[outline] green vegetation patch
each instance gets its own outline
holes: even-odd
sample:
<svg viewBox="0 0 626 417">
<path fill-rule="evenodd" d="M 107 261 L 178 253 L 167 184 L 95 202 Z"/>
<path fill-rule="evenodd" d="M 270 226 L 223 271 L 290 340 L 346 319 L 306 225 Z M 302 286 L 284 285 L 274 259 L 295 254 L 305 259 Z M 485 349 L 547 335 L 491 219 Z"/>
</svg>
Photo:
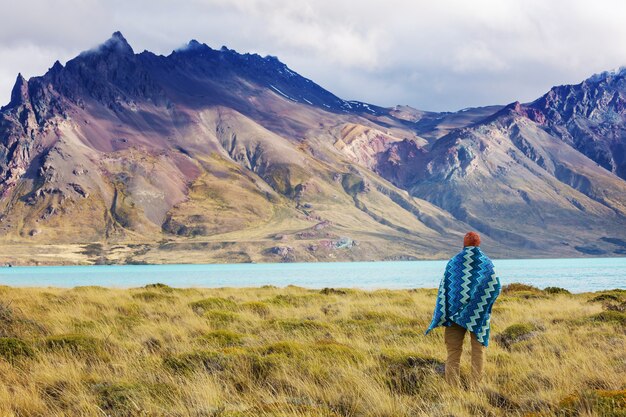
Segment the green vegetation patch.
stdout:
<svg viewBox="0 0 626 417">
<path fill-rule="evenodd" d="M 251 301 L 247 302 L 241 303 L 241 307 L 246 310 L 250 311 L 262 318 L 268 317 L 271 313 L 271 308 L 267 303 L 259 301 Z"/>
<path fill-rule="evenodd" d="M 289 294 L 280 294 L 266 300 L 265 301 L 266 303 L 278 306 L 285 307 L 303 307 L 308 306 L 316 302 L 320 302 L 324 299 L 318 294 L 295 295 Z"/>
<path fill-rule="evenodd" d="M 273 326 L 281 330 L 289 332 L 308 332 L 325 331 L 329 330 L 329 326 L 325 323 L 320 322 L 316 320 L 306 319 L 301 319 L 294 318 L 290 319 L 281 319 L 271 320 L 270 323 Z"/>
<path fill-rule="evenodd" d="M 193 302 L 188 304 L 197 315 L 202 315 L 209 310 L 233 310 L 237 309 L 238 305 L 233 301 L 225 298 L 217 297 L 211 297 Z"/>
<path fill-rule="evenodd" d="M 372 320 L 359 320 L 352 318 L 339 318 L 331 322 L 341 329 L 345 335 L 349 336 L 361 334 L 369 335 L 373 335 L 381 329 L 380 323 Z"/>
<path fill-rule="evenodd" d="M 227 347 L 243 345 L 244 336 L 239 333 L 227 330 L 216 330 L 211 332 L 210 332 L 203 335 L 198 338 L 200 342 L 215 346 Z"/>
<path fill-rule="evenodd" d="M 353 196 L 364 191 L 365 189 L 365 184 L 364 179 L 360 176 L 356 174 L 350 173 L 345 173 L 342 178 L 342 185 L 346 193 Z"/>
<path fill-rule="evenodd" d="M 45 326 L 33 320 L 22 317 L 22 315 L 14 310 L 9 303 L 0 302 L 0 336 L 7 337 L 12 337 L 35 336 L 46 334 L 47 330 Z"/>
<path fill-rule="evenodd" d="M 420 320 L 398 315 L 394 313 L 382 311 L 368 310 L 366 311 L 358 311 L 351 314 L 351 318 L 354 320 L 375 323 L 384 323 L 389 325 L 393 325 L 401 327 L 404 326 L 414 326 L 422 324 Z"/>
<path fill-rule="evenodd" d="M 210 310 L 205 312 L 204 316 L 210 321 L 210 323 L 216 326 L 225 326 L 229 324 L 233 323 L 239 320 L 240 316 L 234 312 L 221 310 Z"/>
<path fill-rule="evenodd" d="M 305 355 L 306 348 L 303 344 L 298 342 L 292 341 L 280 341 L 265 346 L 259 349 L 262 355 L 283 355 L 287 357 L 296 357 Z"/>
<path fill-rule="evenodd" d="M 545 287 L 543 291 L 548 294 L 564 294 L 568 295 L 572 293 L 566 289 L 559 287 Z"/>
<path fill-rule="evenodd" d="M 86 286 L 77 286 L 72 288 L 72 291 L 79 292 L 79 293 L 86 292 L 92 292 L 90 291 L 97 292 L 107 292 L 111 291 L 110 288 L 94 285 L 90 285 Z"/>
<path fill-rule="evenodd" d="M 222 371 L 226 368 L 226 358 L 223 353 L 211 350 L 199 350 L 179 355 L 168 356 L 164 358 L 163 363 L 165 367 L 177 373 L 188 374 L 193 372 L 204 371 L 211 373 Z"/>
<path fill-rule="evenodd" d="M 365 356 L 362 352 L 348 345 L 336 342 L 336 341 L 323 339 L 325 340 L 320 340 L 311 345 L 310 348 L 317 354 L 321 354 L 323 358 L 327 358 L 333 361 L 344 361 L 354 363 L 359 363 L 364 360 Z"/>
<path fill-rule="evenodd" d="M 226 372 L 226 375 L 245 384 L 251 381 L 257 382 L 261 380 L 265 380 L 273 369 L 280 366 L 280 359 L 271 354 L 265 357 L 243 349 L 237 348 L 227 348 L 220 351 L 212 350 L 199 350 L 179 355 L 171 356 L 166 357 L 163 362 L 164 366 L 173 372 L 185 375 L 189 375 L 198 372 L 204 372 L 212 374 Z"/>
<path fill-rule="evenodd" d="M 115 415 L 133 415 L 132 413 L 137 410 L 138 404 L 141 403 L 141 399 L 145 394 L 143 387 L 139 384 L 135 383 L 121 382 L 104 382 L 95 384 L 92 388 L 98 399 L 98 406 L 104 411 L 115 412 Z"/>
<path fill-rule="evenodd" d="M 100 339 L 82 334 L 65 334 L 61 335 L 57 335 L 48 337 L 44 340 L 44 346 L 51 350 L 58 350 L 67 351 L 78 354 L 101 354 L 103 350 L 103 343 Z"/>
<path fill-rule="evenodd" d="M 135 299 L 147 302 L 170 301 L 176 298 L 171 295 L 165 294 L 161 292 L 151 291 L 143 291 L 131 295 L 133 299 Z"/>
<path fill-rule="evenodd" d="M 6 360 L 12 363 L 19 358 L 30 358 L 35 356 L 34 352 L 30 345 L 26 342 L 22 340 L 17 338 L 7 337 L 0 337 L 0 356 Z"/>
<path fill-rule="evenodd" d="M 587 319 L 594 322 L 599 322 L 616 323 L 626 327 L 626 313 L 619 311 L 615 311 L 607 310 L 609 311 L 604 311 L 591 316 Z"/>
<path fill-rule="evenodd" d="M 97 327 L 97 323 L 95 321 L 91 320 L 81 320 L 73 318 L 71 320 L 71 324 L 75 331 L 79 333 L 93 330 Z"/>
</svg>

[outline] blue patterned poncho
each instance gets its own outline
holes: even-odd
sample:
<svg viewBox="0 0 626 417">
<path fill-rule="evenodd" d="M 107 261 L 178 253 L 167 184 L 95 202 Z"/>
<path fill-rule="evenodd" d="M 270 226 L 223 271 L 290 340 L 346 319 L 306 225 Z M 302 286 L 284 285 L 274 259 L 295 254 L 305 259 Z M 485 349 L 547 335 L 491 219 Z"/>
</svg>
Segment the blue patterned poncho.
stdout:
<svg viewBox="0 0 626 417">
<path fill-rule="evenodd" d="M 440 284 L 432 321 L 425 334 L 427 334 L 437 326 L 450 326 L 454 322 L 474 333 L 481 344 L 488 346 L 490 330 L 490 318 L 492 306 L 500 292 L 501 287 L 499 279 L 496 275 L 492 261 L 476 246 L 467 246 L 448 262 L 443 278 Z"/>
</svg>

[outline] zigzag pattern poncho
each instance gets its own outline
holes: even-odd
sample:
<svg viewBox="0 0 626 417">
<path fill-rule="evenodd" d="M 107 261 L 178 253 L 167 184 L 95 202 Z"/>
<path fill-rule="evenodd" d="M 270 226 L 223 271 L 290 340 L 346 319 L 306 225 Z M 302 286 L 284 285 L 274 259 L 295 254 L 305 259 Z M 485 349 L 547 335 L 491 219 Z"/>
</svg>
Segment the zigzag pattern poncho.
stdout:
<svg viewBox="0 0 626 417">
<path fill-rule="evenodd" d="M 500 292 L 501 288 L 500 280 L 496 275 L 492 261 L 476 246 L 467 246 L 448 262 L 443 278 L 440 284 L 432 321 L 425 334 L 427 334 L 437 326 L 450 326 L 454 322 L 475 334 L 478 341 L 485 346 L 488 346 L 490 330 L 490 318 L 492 306 Z"/>
</svg>

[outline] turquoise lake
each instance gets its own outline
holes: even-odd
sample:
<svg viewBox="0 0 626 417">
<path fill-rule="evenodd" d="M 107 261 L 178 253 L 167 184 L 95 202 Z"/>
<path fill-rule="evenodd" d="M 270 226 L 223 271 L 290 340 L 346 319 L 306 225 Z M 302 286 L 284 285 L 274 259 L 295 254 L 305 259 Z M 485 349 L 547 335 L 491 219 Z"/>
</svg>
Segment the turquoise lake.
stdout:
<svg viewBox="0 0 626 417">
<path fill-rule="evenodd" d="M 175 287 L 241 287 L 271 285 L 279 286 L 294 285 L 311 288 L 336 287 L 350 287 L 368 289 L 382 288 L 399 289 L 424 287 L 431 288 L 437 287 L 442 276 L 446 261 L 408 261 L 402 262 L 303 263 L 259 264 L 162 265 L 63 266 L 51 267 L 0 267 L 0 284 L 14 286 L 39 286 L 68 287 L 94 285 L 124 288 L 141 286 L 159 282 Z M 527 283 L 542 288 L 549 286 L 563 287 L 573 292 L 583 292 L 626 287 L 626 258 L 581 258 L 568 259 L 492 260 L 503 285 L 513 282 Z"/>
</svg>

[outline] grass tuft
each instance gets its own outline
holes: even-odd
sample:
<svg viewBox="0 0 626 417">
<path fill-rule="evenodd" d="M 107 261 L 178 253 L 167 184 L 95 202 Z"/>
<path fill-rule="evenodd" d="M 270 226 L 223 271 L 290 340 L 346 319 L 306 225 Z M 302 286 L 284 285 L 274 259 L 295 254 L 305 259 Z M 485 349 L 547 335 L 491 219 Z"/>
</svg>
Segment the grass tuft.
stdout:
<svg viewBox="0 0 626 417">
<path fill-rule="evenodd" d="M 26 342 L 22 340 L 17 338 L 7 337 L 0 337 L 0 356 L 9 362 L 12 363 L 17 359 L 24 357 L 27 358 L 31 358 L 35 356 L 34 351 L 30 345 Z"/>
<path fill-rule="evenodd" d="M 238 304 L 231 300 L 219 297 L 210 297 L 201 300 L 190 303 L 189 305 L 195 313 L 199 315 L 203 315 L 206 311 L 215 309 L 220 310 L 235 310 Z"/>
</svg>

